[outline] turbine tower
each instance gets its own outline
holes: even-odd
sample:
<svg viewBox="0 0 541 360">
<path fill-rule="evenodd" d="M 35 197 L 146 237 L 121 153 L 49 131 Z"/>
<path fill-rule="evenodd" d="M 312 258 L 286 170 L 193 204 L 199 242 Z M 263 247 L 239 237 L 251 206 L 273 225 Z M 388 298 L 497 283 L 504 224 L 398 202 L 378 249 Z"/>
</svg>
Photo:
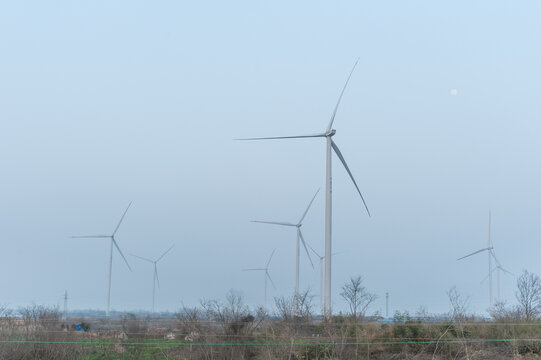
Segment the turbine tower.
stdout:
<svg viewBox="0 0 541 360">
<path fill-rule="evenodd" d="M 331 162 L 333 150 L 342 163 L 354 184 L 359 194 L 369 216 L 370 212 L 353 176 L 341 152 L 336 144 L 332 139 L 336 132 L 332 127 L 337 111 L 346 88 L 357 64 L 359 60 L 357 59 L 350 73 L 340 94 L 326 131 L 323 133 L 308 135 L 273 137 L 256 138 L 236 139 L 239 140 L 256 140 L 279 139 L 314 138 L 326 138 L 326 197 L 325 220 L 325 310 L 325 318 L 329 319 L 332 313 L 331 304 L 331 275 L 332 241 L 332 170 Z"/>
<path fill-rule="evenodd" d="M 138 256 L 139 255 L 129 254 L 140 259 L 148 262 L 153 263 L 154 267 L 153 279 L 152 300 L 152 314 L 156 313 L 155 312 L 155 291 L 156 283 L 157 283 L 159 288 L 159 281 L 157 269 L 157 264 L 174 246 L 173 244 L 169 249 L 165 251 L 162 255 L 155 260 L 153 260 L 146 258 Z"/>
<path fill-rule="evenodd" d="M 296 247 L 296 275 L 295 290 L 295 294 L 296 310 L 298 305 L 297 302 L 299 294 L 299 278 L 300 256 L 300 243 L 302 242 L 304 248 L 313 268 L 313 263 L 309 253 L 303 236 L 301 230 L 302 223 L 308 212 L 320 189 L 318 189 L 305 210 L 297 224 L 286 222 L 279 222 L 261 221 L 255 220 L 251 222 L 268 224 L 285 226 L 296 227 L 297 238 Z"/>
<path fill-rule="evenodd" d="M 115 236 L 127 212 L 130 207 L 132 202 L 131 201 L 123 214 L 115 229 L 111 235 L 92 235 L 76 236 L 72 236 L 72 238 L 110 238 L 110 254 L 109 259 L 108 282 L 107 295 L 106 312 L 106 316 L 109 317 L 110 307 L 111 278 L 112 272 L 113 249 L 113 245 L 114 245 L 124 260 L 129 270 L 131 271 L 131 268 L 128 262 L 117 243 L 115 239 Z"/>
<path fill-rule="evenodd" d="M 241 271 L 264 271 L 264 308 L 266 311 L 267 307 L 267 278 L 271 283 L 276 290 L 276 287 L 269 273 L 269 266 L 276 249 L 274 249 L 269 258 L 264 268 L 256 268 L 244 269 Z"/>
<path fill-rule="evenodd" d="M 489 212 L 489 216 L 488 239 L 488 243 L 486 248 L 481 249 L 462 257 L 457 259 L 457 261 L 485 251 L 487 251 L 488 255 L 488 266 L 489 288 L 489 306 L 490 304 L 489 311 L 491 312 L 493 308 L 493 295 L 492 266 L 492 260 L 494 256 L 493 247 L 491 239 L 491 212 Z"/>
</svg>

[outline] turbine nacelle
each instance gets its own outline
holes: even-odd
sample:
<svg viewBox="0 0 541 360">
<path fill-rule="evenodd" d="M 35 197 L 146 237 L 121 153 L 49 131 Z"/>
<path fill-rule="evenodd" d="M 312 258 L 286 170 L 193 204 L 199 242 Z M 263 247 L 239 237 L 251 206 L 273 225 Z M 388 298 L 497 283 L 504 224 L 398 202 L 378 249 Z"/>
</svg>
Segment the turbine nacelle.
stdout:
<svg viewBox="0 0 541 360">
<path fill-rule="evenodd" d="M 331 137 L 335 135 L 336 134 L 336 130 L 335 129 L 331 129 L 331 130 L 325 133 L 326 138 L 327 137 Z"/>
</svg>

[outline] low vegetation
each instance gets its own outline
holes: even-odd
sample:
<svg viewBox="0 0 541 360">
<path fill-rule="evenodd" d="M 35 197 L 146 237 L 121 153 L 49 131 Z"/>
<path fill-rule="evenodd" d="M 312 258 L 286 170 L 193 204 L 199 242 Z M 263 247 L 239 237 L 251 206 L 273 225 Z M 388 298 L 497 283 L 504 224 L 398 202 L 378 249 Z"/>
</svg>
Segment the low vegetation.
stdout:
<svg viewBox="0 0 541 360">
<path fill-rule="evenodd" d="M 510 307 L 500 302 L 494 307 L 491 319 L 479 319 L 468 312 L 467 299 L 454 288 L 447 292 L 450 304 L 450 312 L 440 316 L 428 316 L 422 308 L 415 314 L 396 312 L 391 320 L 366 315 L 368 308 L 375 297 L 362 286 L 362 277 L 352 278 L 342 289 L 342 296 L 349 306 L 349 312 L 324 321 L 313 313 L 312 298 L 307 291 L 296 296 L 275 298 L 276 314 L 270 316 L 263 308 L 251 309 L 246 306 L 240 293 L 231 290 L 223 300 L 202 300 L 199 306 L 181 308 L 174 318 L 156 318 L 128 313 L 116 318 L 63 318 L 57 308 L 30 306 L 13 312 L 0 307 L 0 359 L 209 359 L 452 359 L 541 359 L 541 288 L 537 275 L 525 272 L 517 279 L 517 307 Z"/>
</svg>

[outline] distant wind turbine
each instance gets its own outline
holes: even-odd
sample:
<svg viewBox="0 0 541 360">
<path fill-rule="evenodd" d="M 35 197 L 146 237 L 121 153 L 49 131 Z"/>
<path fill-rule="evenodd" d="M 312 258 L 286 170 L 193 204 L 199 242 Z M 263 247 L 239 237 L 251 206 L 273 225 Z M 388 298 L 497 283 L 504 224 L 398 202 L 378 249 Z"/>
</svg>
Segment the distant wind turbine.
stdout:
<svg viewBox="0 0 541 360">
<path fill-rule="evenodd" d="M 332 247 L 332 168 L 331 163 L 333 150 L 342 163 L 355 186 L 359 194 L 369 216 L 370 212 L 355 180 L 341 152 L 336 144 L 332 139 L 336 132 L 332 127 L 337 111 L 346 88 L 356 66 L 359 60 L 357 59 L 349 75 L 341 92 L 331 117 L 326 131 L 323 133 L 308 135 L 289 136 L 237 139 L 238 140 L 256 140 L 279 139 L 314 138 L 326 138 L 326 198 L 325 221 L 325 318 L 329 318 L 332 314 L 331 303 L 331 269 Z"/>
<path fill-rule="evenodd" d="M 494 256 L 493 246 L 491 239 L 491 212 L 489 212 L 488 240 L 487 247 L 476 251 L 465 256 L 458 258 L 457 261 L 471 256 L 482 252 L 487 251 L 488 255 L 488 266 L 489 288 L 489 302 L 490 306 L 489 310 L 492 311 L 493 307 L 493 292 L 492 269 L 492 260 Z"/>
<path fill-rule="evenodd" d="M 496 271 L 497 279 L 497 297 L 499 302 L 501 302 L 501 296 L 500 277 L 500 272 L 502 272 L 508 275 L 515 276 L 515 274 L 514 274 L 502 267 L 501 263 L 500 263 L 495 254 L 494 248 L 492 251 L 493 258 L 496 264 L 496 266 L 492 268 L 492 272 Z M 489 275 L 488 275 L 480 282 L 483 283 L 489 278 Z"/>
<path fill-rule="evenodd" d="M 162 255 L 155 260 L 152 260 L 147 258 L 141 257 L 137 255 L 131 254 L 130 255 L 138 258 L 144 261 L 148 262 L 153 263 L 154 267 L 153 280 L 152 301 L 152 312 L 154 315 L 155 311 L 155 291 L 156 283 L 157 283 L 159 288 L 159 281 L 157 268 L 157 264 L 174 246 L 173 244 L 169 249 L 165 251 Z"/>
<path fill-rule="evenodd" d="M 276 249 L 274 249 L 271 254 L 264 268 L 256 268 L 244 269 L 241 271 L 264 271 L 264 308 L 266 311 L 267 307 L 267 278 L 271 283 L 276 290 L 276 287 L 269 273 L 269 266 Z"/>
<path fill-rule="evenodd" d="M 321 314 L 323 315 L 324 311 L 323 304 L 323 262 L 325 258 L 325 256 L 321 256 L 318 252 L 316 252 L 310 244 L 306 244 L 312 252 L 319 258 L 319 262 L 320 280 L 320 304 Z M 334 256 L 341 253 L 342 252 L 334 252 L 332 255 Z"/>
<path fill-rule="evenodd" d="M 299 276 L 300 254 L 300 242 L 302 242 L 304 248 L 313 268 L 313 263 L 309 253 L 303 236 L 301 230 L 302 223 L 308 212 L 320 189 L 318 189 L 298 222 L 297 224 L 286 222 L 279 222 L 261 221 L 255 220 L 251 222 L 268 224 L 285 226 L 296 227 L 297 238 L 296 249 L 296 273 L 295 294 L 296 306 L 298 305 L 297 301 L 299 294 Z"/>
<path fill-rule="evenodd" d="M 132 203 L 131 201 L 123 214 L 115 229 L 111 235 L 94 235 L 76 236 L 72 236 L 72 238 L 110 238 L 110 255 L 109 259 L 108 282 L 107 295 L 106 314 L 107 318 L 109 316 L 110 308 L 110 303 L 111 281 L 112 269 L 113 249 L 113 245 L 114 245 L 124 260 L 129 270 L 131 271 L 131 268 L 128 262 L 117 243 L 115 239 L 115 236 L 126 214 Z"/>
</svg>

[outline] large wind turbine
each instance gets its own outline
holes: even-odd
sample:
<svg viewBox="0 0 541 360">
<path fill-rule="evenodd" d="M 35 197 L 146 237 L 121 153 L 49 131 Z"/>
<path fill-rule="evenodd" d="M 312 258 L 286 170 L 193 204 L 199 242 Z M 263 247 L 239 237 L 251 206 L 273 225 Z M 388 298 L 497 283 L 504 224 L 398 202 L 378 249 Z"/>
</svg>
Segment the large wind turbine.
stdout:
<svg viewBox="0 0 541 360">
<path fill-rule="evenodd" d="M 489 288 L 489 301 L 490 306 L 489 310 L 492 311 L 493 307 L 493 292 L 492 269 L 493 271 L 492 264 L 492 260 L 494 256 L 493 247 L 491 240 L 491 212 L 489 212 L 488 240 L 487 247 L 476 251 L 465 256 L 459 258 L 456 260 L 460 260 L 482 252 L 487 251 L 488 257 L 488 266 Z"/>
<path fill-rule="evenodd" d="M 154 267 L 153 281 L 152 300 L 152 312 L 154 315 L 155 311 L 155 293 L 156 281 L 158 284 L 158 288 L 159 286 L 159 281 L 157 269 L 157 264 L 174 246 L 173 244 L 169 249 L 165 251 L 162 255 L 155 260 L 153 260 L 146 258 L 138 256 L 139 255 L 129 254 L 140 259 L 148 262 L 153 263 Z"/>
<path fill-rule="evenodd" d="M 296 307 L 299 293 L 299 277 L 300 255 L 300 243 L 302 242 L 304 248 L 313 268 L 313 263 L 309 253 L 303 236 L 301 230 L 302 223 L 308 212 L 320 189 L 318 189 L 305 210 L 300 219 L 296 224 L 288 222 L 279 222 L 261 221 L 255 220 L 251 222 L 268 224 L 285 226 L 296 227 L 297 238 L 296 247 L 296 276 L 295 291 L 295 295 Z"/>
<path fill-rule="evenodd" d="M 109 259 L 108 282 L 107 295 L 106 314 L 107 318 L 109 316 L 110 306 L 111 279 L 112 271 L 113 248 L 113 244 L 114 245 L 124 260 L 130 271 L 132 270 L 127 260 L 118 245 L 115 239 L 115 236 L 132 202 L 131 201 L 123 214 L 115 229 L 111 235 L 94 235 L 76 236 L 72 236 L 72 238 L 110 238 L 110 255 Z"/>
<path fill-rule="evenodd" d="M 309 135 L 274 137 L 257 138 L 237 139 L 240 140 L 256 140 L 279 139 L 312 138 L 326 138 L 326 198 L 325 221 L 325 314 L 325 318 L 329 318 L 332 312 L 331 307 L 331 268 L 332 246 L 332 170 L 331 162 L 333 149 L 342 163 L 354 184 L 370 217 L 370 212 L 353 176 L 341 152 L 336 144 L 332 139 L 336 132 L 332 127 L 337 111 L 346 88 L 356 66 L 359 60 L 357 60 L 354 65 L 350 73 L 340 94 L 326 130 L 324 133 Z"/>
<path fill-rule="evenodd" d="M 264 271 L 264 308 L 266 311 L 267 307 L 267 279 L 270 280 L 270 281 L 274 288 L 276 288 L 274 283 L 269 273 L 269 266 L 276 249 L 274 249 L 269 258 L 264 268 L 256 268 L 244 269 L 241 271 Z"/>
</svg>

